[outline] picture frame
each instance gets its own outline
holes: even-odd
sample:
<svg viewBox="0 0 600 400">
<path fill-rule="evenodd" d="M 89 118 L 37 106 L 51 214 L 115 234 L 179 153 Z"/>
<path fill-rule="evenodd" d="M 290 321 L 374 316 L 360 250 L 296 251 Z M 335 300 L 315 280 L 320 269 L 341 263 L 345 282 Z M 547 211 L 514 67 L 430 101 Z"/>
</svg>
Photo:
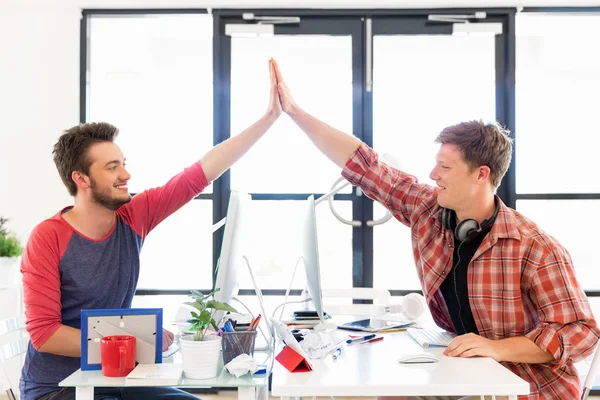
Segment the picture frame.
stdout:
<svg viewBox="0 0 600 400">
<path fill-rule="evenodd" d="M 162 318 L 163 310 L 159 308 L 131 308 L 127 309 L 107 309 L 81 310 L 81 370 L 101 370 L 101 340 L 103 336 L 122 335 L 136 336 L 136 363 L 162 363 Z"/>
</svg>

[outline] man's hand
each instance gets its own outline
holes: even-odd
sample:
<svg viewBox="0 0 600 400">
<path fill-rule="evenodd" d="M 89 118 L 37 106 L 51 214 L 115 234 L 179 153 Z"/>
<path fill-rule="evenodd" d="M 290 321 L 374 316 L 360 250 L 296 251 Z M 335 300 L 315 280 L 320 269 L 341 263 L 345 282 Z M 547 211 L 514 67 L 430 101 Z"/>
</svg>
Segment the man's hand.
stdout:
<svg viewBox="0 0 600 400">
<path fill-rule="evenodd" d="M 276 79 L 280 102 L 284 112 L 288 114 L 292 114 L 297 110 L 297 106 L 294 100 L 291 95 L 291 93 L 284 81 L 277 63 L 273 58 L 271 62 L 275 72 Z"/>
<path fill-rule="evenodd" d="M 500 359 L 497 342 L 472 333 L 468 333 L 457 337 L 453 340 L 444 352 L 444 355 L 451 357 L 463 357 L 467 358 L 474 357 L 490 357 L 498 362 L 503 361 Z"/>
<path fill-rule="evenodd" d="M 173 343 L 174 339 L 174 334 L 171 332 L 165 329 L 163 329 L 162 334 L 162 352 L 166 351 L 171 345 Z"/>
<path fill-rule="evenodd" d="M 269 60 L 270 80 L 270 96 L 269 105 L 267 110 L 267 114 L 276 118 L 279 117 L 282 112 L 282 107 L 279 96 L 278 87 L 275 69 L 274 64 L 274 59 Z"/>
</svg>

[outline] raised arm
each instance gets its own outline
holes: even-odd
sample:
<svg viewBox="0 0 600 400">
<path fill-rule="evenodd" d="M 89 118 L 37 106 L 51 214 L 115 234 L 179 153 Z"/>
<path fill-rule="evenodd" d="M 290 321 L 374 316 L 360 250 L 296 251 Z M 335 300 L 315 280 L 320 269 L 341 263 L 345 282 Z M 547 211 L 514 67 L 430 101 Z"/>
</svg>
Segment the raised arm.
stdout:
<svg viewBox="0 0 600 400">
<path fill-rule="evenodd" d="M 273 64 L 276 75 L 280 100 L 282 108 L 307 135 L 317 148 L 342 169 L 355 150 L 360 146 L 361 142 L 355 137 L 342 132 L 321 121 L 303 110 L 296 104 L 292 97 L 289 89 L 285 83 L 277 63 L 273 59 Z"/>
<path fill-rule="evenodd" d="M 227 140 L 216 146 L 201 158 L 200 162 L 208 182 L 215 180 L 235 163 L 239 159 L 261 138 L 277 119 L 282 111 L 277 90 L 277 83 L 274 68 L 274 61 L 269 60 L 270 80 L 271 83 L 269 104 L 266 112 L 261 118 L 238 135 Z"/>
</svg>

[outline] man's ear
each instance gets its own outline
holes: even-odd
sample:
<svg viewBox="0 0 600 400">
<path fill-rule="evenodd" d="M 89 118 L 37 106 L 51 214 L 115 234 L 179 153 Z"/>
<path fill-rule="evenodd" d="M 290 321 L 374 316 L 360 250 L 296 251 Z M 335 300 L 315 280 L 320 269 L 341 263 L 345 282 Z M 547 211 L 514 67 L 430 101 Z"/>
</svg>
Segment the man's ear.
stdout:
<svg viewBox="0 0 600 400">
<path fill-rule="evenodd" d="M 478 169 L 478 174 L 477 179 L 482 183 L 487 182 L 490 178 L 491 171 L 489 167 L 487 166 L 480 166 Z"/>
<path fill-rule="evenodd" d="M 91 184 L 89 176 L 86 175 L 79 171 L 73 171 L 72 174 L 72 179 L 75 183 L 79 190 L 80 189 L 86 189 L 90 188 Z"/>
</svg>

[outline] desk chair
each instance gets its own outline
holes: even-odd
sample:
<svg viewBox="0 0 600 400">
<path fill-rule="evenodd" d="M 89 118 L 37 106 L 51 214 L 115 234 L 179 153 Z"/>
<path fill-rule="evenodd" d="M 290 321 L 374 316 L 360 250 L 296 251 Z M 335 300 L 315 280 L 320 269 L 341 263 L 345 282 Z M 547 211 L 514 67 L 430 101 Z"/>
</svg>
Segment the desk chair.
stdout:
<svg viewBox="0 0 600 400">
<path fill-rule="evenodd" d="M 29 341 L 29 337 L 23 337 L 26 335 L 25 326 L 25 321 L 24 317 L 16 317 L 0 321 L 0 338 L 4 339 L 10 336 L 11 340 L 0 346 L 0 382 L 7 394 L 9 400 L 17 400 L 12 388 L 13 386 L 9 377 L 7 361 L 23 354 L 27 351 Z"/>
<path fill-rule="evenodd" d="M 594 356 L 591 363 L 590 368 L 586 377 L 584 385 L 584 390 L 582 396 L 582 400 L 586 400 L 587 399 L 594 384 L 598 369 L 600 366 L 600 353 L 599 349 L 600 347 L 600 343 L 596 348 Z"/>
<path fill-rule="evenodd" d="M 323 307 L 325 311 L 332 315 L 344 315 L 367 316 L 371 315 L 372 307 L 375 304 L 390 305 L 391 301 L 391 295 L 389 291 L 384 289 L 366 288 L 358 287 L 360 288 L 338 289 L 322 289 L 323 303 Z M 352 300 L 372 300 L 373 304 L 352 304 Z M 337 302 L 332 301 L 333 298 L 349 300 L 350 304 Z"/>
</svg>

